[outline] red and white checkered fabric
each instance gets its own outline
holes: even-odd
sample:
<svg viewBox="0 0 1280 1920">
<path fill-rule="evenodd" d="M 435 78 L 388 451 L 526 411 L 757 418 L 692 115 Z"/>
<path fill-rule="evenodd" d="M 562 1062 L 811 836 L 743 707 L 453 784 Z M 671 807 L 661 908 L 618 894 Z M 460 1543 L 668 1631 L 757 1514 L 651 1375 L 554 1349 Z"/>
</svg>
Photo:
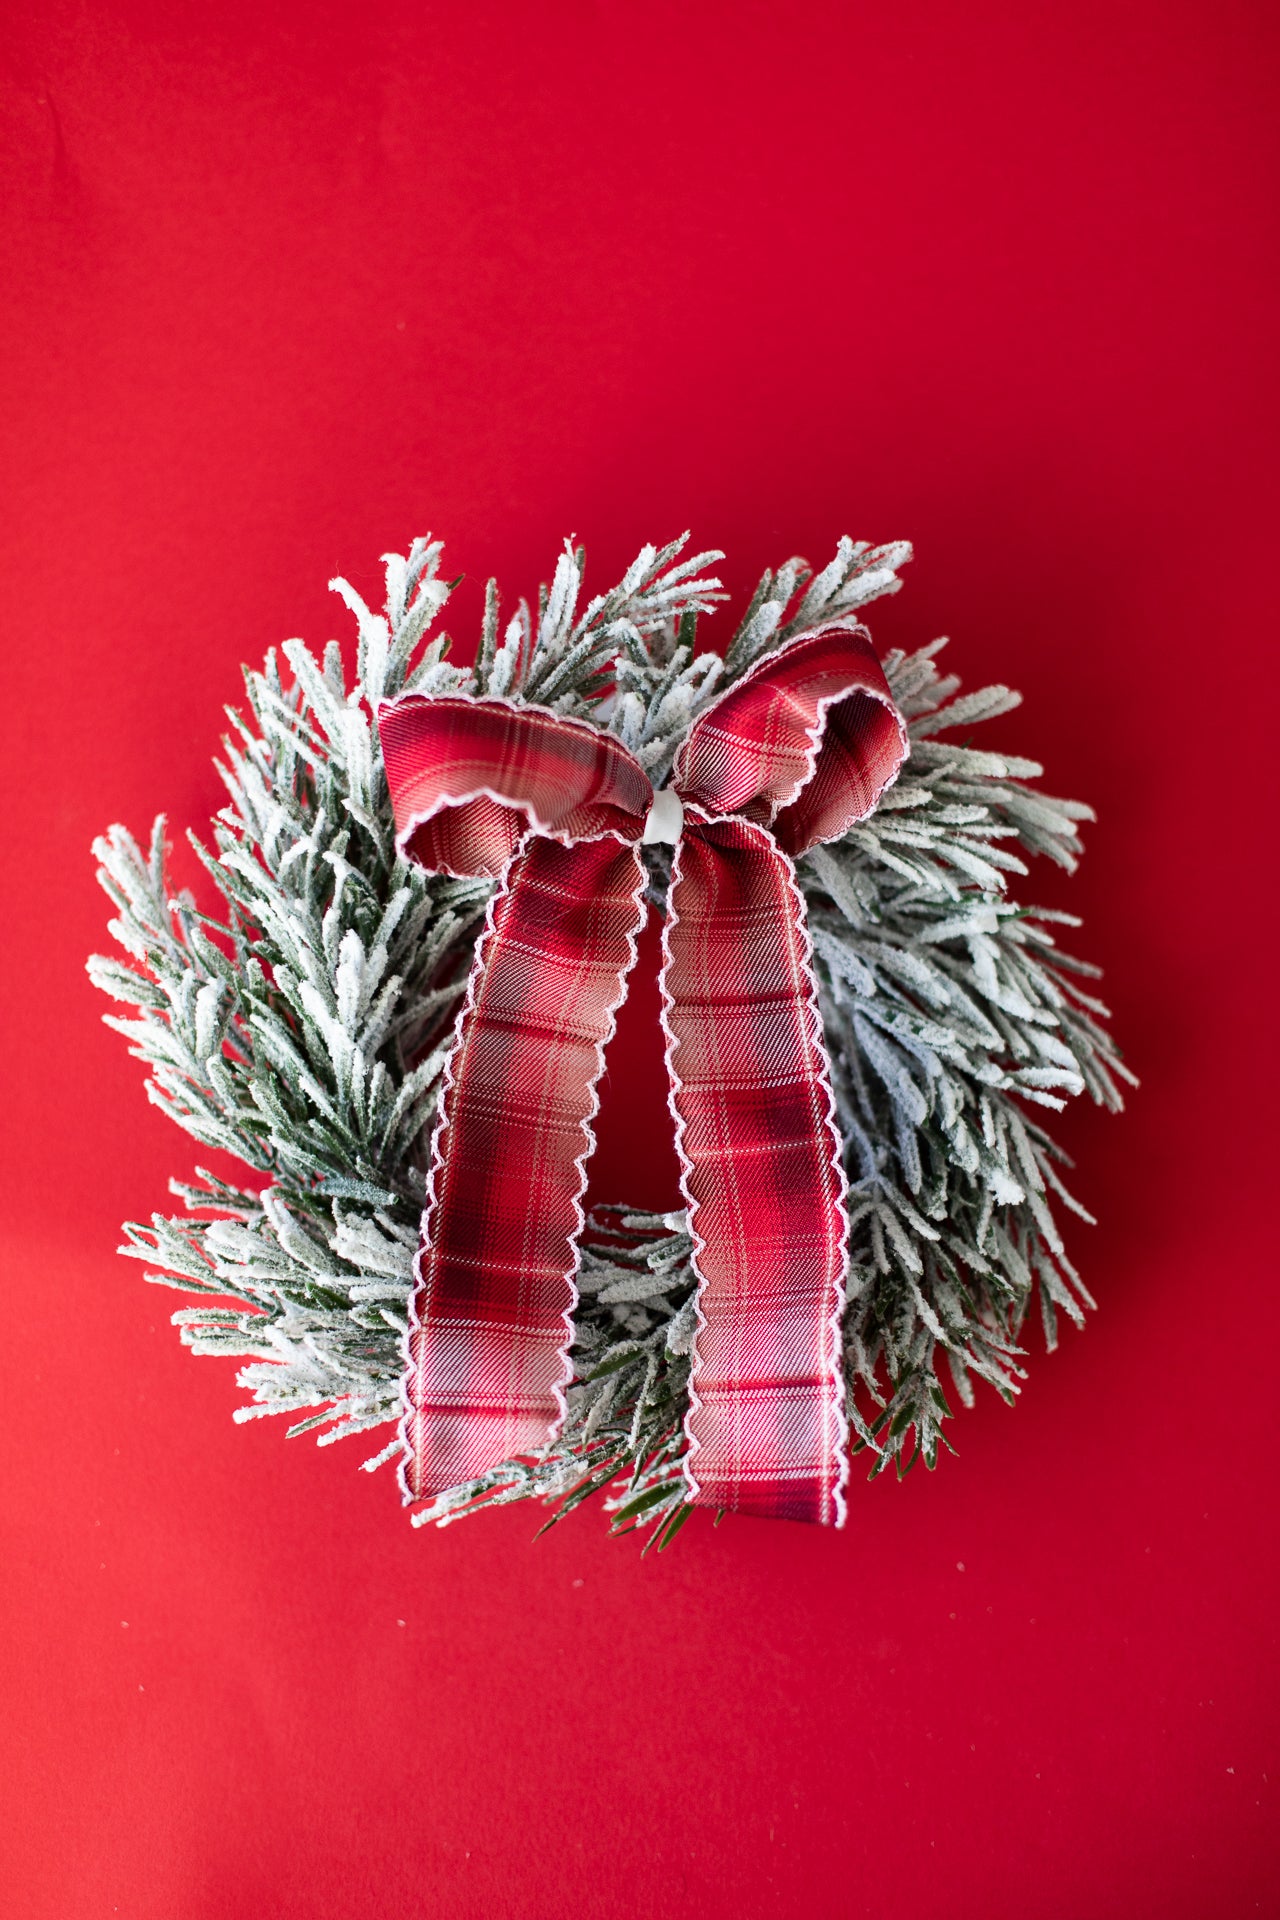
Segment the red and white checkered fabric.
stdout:
<svg viewBox="0 0 1280 1920">
<path fill-rule="evenodd" d="M 864 629 L 837 624 L 803 637 L 756 667 L 698 718 L 678 755 L 671 783 L 686 808 L 672 868 L 662 979 L 672 1109 L 695 1242 L 699 1290 L 686 1471 L 692 1501 L 759 1515 L 842 1523 L 847 1427 L 838 1342 L 848 1238 L 844 1178 L 801 894 L 791 858 L 868 814 L 903 762 L 907 737 Z M 406 1374 L 403 1477 L 407 1498 L 429 1497 L 547 1443 L 563 1416 L 582 1210 L 597 1084 L 644 920 L 645 873 L 638 851 L 654 790 L 636 760 L 611 735 L 529 705 L 454 696 L 404 699 L 378 716 L 401 847 L 434 871 L 501 876 L 473 966 L 437 1120 Z"/>
</svg>

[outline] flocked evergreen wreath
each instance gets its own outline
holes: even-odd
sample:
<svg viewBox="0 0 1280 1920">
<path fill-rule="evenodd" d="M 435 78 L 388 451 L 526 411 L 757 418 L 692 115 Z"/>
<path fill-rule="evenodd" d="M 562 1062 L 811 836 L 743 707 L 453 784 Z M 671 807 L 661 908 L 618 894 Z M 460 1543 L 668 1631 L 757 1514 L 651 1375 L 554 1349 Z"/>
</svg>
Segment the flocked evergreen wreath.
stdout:
<svg viewBox="0 0 1280 1920">
<path fill-rule="evenodd" d="M 194 1352 L 242 1358 L 243 1419 L 282 1412 L 322 1442 L 381 1430 L 370 1469 L 394 1457 L 409 1296 L 436 1095 L 491 883 L 432 877 L 398 856 L 373 708 L 405 691 L 498 693 L 590 719 L 620 736 L 658 784 L 696 713 L 747 667 L 794 636 L 897 590 L 910 547 L 845 541 L 817 575 L 798 559 L 764 576 L 725 655 L 697 651 L 698 618 L 726 596 L 705 570 L 722 556 L 646 547 L 614 589 L 580 607 L 584 554 L 567 546 L 534 614 L 522 601 L 504 630 L 491 580 L 474 668 L 455 666 L 437 622 L 457 582 L 441 579 L 439 541 L 387 558 L 384 616 L 336 581 L 360 628 L 353 683 L 333 642 L 320 662 L 296 639 L 246 677 L 249 718 L 233 712 L 220 771 L 229 795 L 209 848 L 192 842 L 226 904 L 219 919 L 168 888 L 162 818 L 146 855 L 119 825 L 95 844 L 125 959 L 94 957 L 90 976 L 131 1013 L 110 1019 L 149 1069 L 148 1096 L 202 1144 L 229 1152 L 249 1170 L 241 1187 L 202 1171 L 172 1187 L 186 1211 L 126 1226 L 126 1252 L 153 1265 L 151 1278 L 200 1298 L 173 1317 Z M 1060 1311 L 1078 1324 L 1090 1297 L 1064 1252 L 1054 1204 L 1088 1218 L 1060 1182 L 1062 1155 L 1036 1115 L 1084 1090 L 1112 1109 L 1128 1075 L 1100 1021 L 1106 1011 L 1080 984 L 1096 970 L 1056 947 L 1052 927 L 1070 916 L 1015 904 L 1007 889 L 1032 852 L 1074 869 L 1089 808 L 1034 791 L 1036 763 L 942 741 L 1018 704 L 1002 685 L 963 696 L 936 664 L 943 641 L 882 662 L 911 737 L 910 759 L 872 817 L 800 861 L 847 1161 L 851 1231 L 845 1349 L 851 1434 L 875 1471 L 935 1460 L 953 1395 L 968 1406 L 976 1378 L 1011 1399 L 1023 1374 L 1020 1333 L 1034 1291 L 1051 1348 Z M 445 1493 L 414 1519 L 446 1522 L 485 1504 L 541 1497 L 562 1513 L 606 1486 L 617 1527 L 655 1523 L 663 1544 L 689 1514 L 680 1468 L 694 1312 L 686 1220 L 615 1205 L 588 1218 L 566 1424 L 545 1451 Z M 646 848 L 661 911 L 664 847 Z"/>
</svg>

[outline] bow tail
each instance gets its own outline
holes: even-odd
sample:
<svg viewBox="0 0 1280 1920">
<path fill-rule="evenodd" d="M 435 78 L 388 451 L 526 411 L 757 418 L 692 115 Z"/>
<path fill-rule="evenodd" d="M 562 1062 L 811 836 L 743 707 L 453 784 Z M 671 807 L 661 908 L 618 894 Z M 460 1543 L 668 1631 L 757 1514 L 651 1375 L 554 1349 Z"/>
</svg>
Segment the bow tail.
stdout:
<svg viewBox="0 0 1280 1920">
<path fill-rule="evenodd" d="M 429 1497 L 545 1444 L 562 1418 L 586 1175 L 604 1051 L 625 993 L 645 912 L 646 873 L 635 847 L 612 835 L 567 847 L 547 838 L 531 839 L 506 870 L 477 949 L 436 1124 L 405 1378 L 402 1481 L 407 1499 Z"/>
<path fill-rule="evenodd" d="M 847 1260 L 846 1189 L 804 910 L 792 863 L 765 829 L 739 818 L 690 823 L 676 853 L 664 945 L 663 987 L 672 1103 L 700 1280 L 685 1471 L 693 1502 L 756 1515 L 843 1524 L 848 1436 L 838 1330 Z"/>
</svg>

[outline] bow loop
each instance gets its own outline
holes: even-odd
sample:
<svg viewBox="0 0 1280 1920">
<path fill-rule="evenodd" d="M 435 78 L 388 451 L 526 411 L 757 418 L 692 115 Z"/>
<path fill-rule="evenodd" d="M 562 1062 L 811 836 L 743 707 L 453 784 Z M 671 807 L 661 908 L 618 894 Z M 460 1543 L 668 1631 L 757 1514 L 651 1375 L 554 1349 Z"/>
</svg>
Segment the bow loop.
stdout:
<svg viewBox="0 0 1280 1920">
<path fill-rule="evenodd" d="M 719 816 L 738 814 L 773 827 L 779 843 L 793 856 L 836 836 L 870 812 L 898 771 L 907 752 L 906 734 L 865 628 L 836 623 L 806 635 L 758 663 L 695 721 L 674 762 L 673 783 L 684 798 Z"/>
<path fill-rule="evenodd" d="M 569 846 L 610 833 L 638 839 L 653 798 L 652 784 L 626 747 L 601 729 L 542 710 L 488 698 L 411 696 L 379 710 L 378 720 L 397 826 L 397 847 L 425 868 L 457 877 L 499 876 L 529 832 Z"/>
</svg>

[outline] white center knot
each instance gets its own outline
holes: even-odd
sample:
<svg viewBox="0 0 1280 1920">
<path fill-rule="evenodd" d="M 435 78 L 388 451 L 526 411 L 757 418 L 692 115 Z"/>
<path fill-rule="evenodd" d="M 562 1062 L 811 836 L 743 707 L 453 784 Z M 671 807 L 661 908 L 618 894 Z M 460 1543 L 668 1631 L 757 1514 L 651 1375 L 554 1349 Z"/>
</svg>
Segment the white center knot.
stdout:
<svg viewBox="0 0 1280 1920">
<path fill-rule="evenodd" d="M 671 788 L 656 790 L 642 833 L 642 844 L 666 843 L 675 846 L 683 829 L 684 809 L 679 795 Z"/>
</svg>

